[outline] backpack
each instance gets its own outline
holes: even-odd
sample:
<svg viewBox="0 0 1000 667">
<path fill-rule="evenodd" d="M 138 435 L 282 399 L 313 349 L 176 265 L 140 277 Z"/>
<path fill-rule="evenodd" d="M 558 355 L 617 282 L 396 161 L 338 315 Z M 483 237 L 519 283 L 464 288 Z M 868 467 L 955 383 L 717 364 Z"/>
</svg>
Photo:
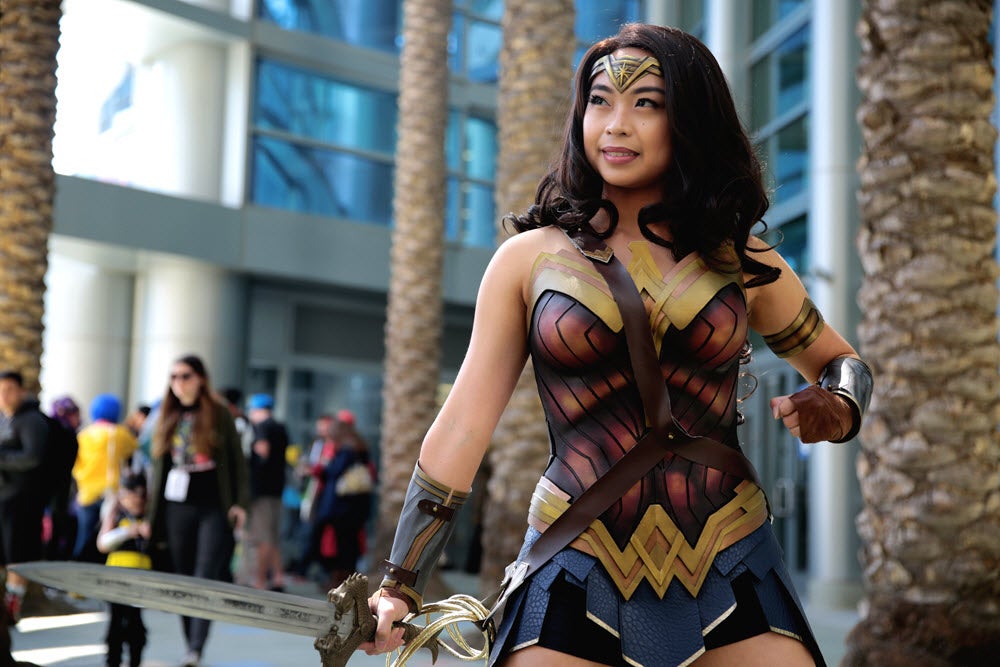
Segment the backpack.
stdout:
<svg viewBox="0 0 1000 667">
<path fill-rule="evenodd" d="M 68 505 L 72 483 L 72 470 L 76 460 L 78 451 L 78 444 L 75 434 L 55 419 L 43 413 L 49 426 L 49 433 L 46 459 L 43 465 L 47 504 L 51 504 L 54 508 L 65 509 Z"/>
</svg>

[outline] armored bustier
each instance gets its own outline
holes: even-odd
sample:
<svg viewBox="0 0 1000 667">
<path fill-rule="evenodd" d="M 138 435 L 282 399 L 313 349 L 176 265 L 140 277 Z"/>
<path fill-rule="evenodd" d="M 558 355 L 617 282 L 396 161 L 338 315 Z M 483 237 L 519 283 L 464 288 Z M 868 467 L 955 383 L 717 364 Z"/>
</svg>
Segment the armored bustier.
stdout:
<svg viewBox="0 0 1000 667">
<path fill-rule="evenodd" d="M 631 367 L 620 313 L 606 283 L 586 258 L 569 249 L 555 254 L 540 254 L 533 269 L 529 347 L 550 436 L 550 460 L 533 498 L 529 523 L 542 530 L 639 440 L 646 430 L 646 419 Z M 574 545 L 598 556 L 627 598 L 644 577 L 662 594 L 671 577 L 680 577 L 694 594 L 714 554 L 762 523 L 766 516 L 763 494 L 753 483 L 668 453 L 663 460 L 610 507 Z M 696 254 L 688 255 L 662 276 L 645 242 L 633 242 L 628 269 L 646 305 L 655 347 L 677 422 L 691 434 L 712 438 L 737 448 L 737 386 L 748 333 L 746 298 L 739 265 L 732 250 L 710 266 Z"/>
</svg>

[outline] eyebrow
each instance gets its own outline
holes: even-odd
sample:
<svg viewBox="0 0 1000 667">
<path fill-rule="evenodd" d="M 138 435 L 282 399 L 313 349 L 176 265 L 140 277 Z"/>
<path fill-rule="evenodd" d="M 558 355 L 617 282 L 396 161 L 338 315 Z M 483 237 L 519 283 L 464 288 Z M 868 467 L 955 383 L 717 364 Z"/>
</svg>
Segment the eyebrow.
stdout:
<svg viewBox="0 0 1000 667">
<path fill-rule="evenodd" d="M 658 93 L 665 96 L 665 92 L 663 88 L 652 86 L 642 86 L 644 87 L 630 88 L 625 92 L 643 93 L 641 94 L 650 93 Z M 591 87 L 592 92 L 596 90 L 598 91 L 610 93 L 616 92 L 616 90 L 604 84 L 596 84 Z"/>
</svg>

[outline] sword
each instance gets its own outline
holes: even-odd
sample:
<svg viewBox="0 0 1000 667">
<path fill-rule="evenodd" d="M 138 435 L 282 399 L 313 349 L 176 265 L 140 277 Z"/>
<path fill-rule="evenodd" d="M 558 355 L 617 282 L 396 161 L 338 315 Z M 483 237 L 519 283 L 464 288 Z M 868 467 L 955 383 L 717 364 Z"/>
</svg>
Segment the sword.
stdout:
<svg viewBox="0 0 1000 667">
<path fill-rule="evenodd" d="M 10 570 L 25 578 L 53 588 L 76 593 L 96 599 L 142 607 L 148 607 L 183 615 L 228 622 L 313 637 L 315 647 L 320 654 L 323 667 L 344 667 L 349 658 L 362 642 L 373 640 L 377 623 L 368 606 L 368 580 L 364 575 L 353 573 L 341 584 L 327 593 L 327 602 L 280 592 L 265 591 L 228 583 L 183 575 L 79 562 L 39 561 L 7 566 Z M 407 644 L 425 630 L 417 625 L 402 623 Z M 425 643 L 436 661 L 438 642 L 437 637 Z"/>
</svg>

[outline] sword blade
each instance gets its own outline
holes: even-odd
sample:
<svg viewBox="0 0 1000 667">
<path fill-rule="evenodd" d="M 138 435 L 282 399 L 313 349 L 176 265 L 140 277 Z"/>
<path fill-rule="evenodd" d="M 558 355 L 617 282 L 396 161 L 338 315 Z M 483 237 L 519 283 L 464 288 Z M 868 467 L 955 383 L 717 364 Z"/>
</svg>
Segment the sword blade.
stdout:
<svg viewBox="0 0 1000 667">
<path fill-rule="evenodd" d="M 317 638 L 327 635 L 333 629 L 336 635 L 347 637 L 355 626 L 354 609 L 339 611 L 328 602 L 285 593 L 258 590 L 244 586 L 194 577 L 153 571 L 76 562 L 46 561 L 9 565 L 10 569 L 21 576 L 47 586 L 101 600 L 157 609 L 182 615 L 234 623 Z"/>
</svg>

